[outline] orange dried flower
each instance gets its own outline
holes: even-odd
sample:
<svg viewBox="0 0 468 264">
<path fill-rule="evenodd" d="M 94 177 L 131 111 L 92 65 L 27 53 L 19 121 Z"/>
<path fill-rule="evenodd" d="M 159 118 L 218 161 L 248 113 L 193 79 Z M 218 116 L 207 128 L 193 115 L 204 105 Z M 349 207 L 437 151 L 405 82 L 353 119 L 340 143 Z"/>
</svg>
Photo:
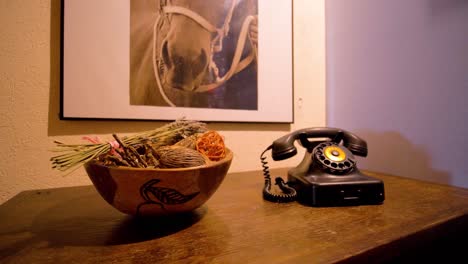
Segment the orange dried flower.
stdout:
<svg viewBox="0 0 468 264">
<path fill-rule="evenodd" d="M 199 152 L 208 157 L 211 161 L 216 161 L 220 160 L 224 158 L 226 154 L 226 149 L 223 138 L 218 132 L 211 130 L 213 131 L 208 131 L 201 135 L 197 140 L 196 144 L 196 148 Z"/>
</svg>

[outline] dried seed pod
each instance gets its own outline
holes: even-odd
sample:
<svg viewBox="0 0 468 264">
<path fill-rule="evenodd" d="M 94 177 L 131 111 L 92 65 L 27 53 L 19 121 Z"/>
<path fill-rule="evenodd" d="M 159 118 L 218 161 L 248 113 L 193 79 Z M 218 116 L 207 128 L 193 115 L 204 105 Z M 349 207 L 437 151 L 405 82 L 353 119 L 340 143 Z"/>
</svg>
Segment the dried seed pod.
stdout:
<svg viewBox="0 0 468 264">
<path fill-rule="evenodd" d="M 189 136 L 181 140 L 174 144 L 176 146 L 181 146 L 196 150 L 196 144 L 197 138 L 202 134 L 196 134 Z"/>
<path fill-rule="evenodd" d="M 162 168 L 184 168 L 205 165 L 206 161 L 203 155 L 197 151 L 186 147 L 178 146 L 172 145 L 174 146 L 166 146 L 155 149 L 158 156 L 161 169 Z"/>
</svg>

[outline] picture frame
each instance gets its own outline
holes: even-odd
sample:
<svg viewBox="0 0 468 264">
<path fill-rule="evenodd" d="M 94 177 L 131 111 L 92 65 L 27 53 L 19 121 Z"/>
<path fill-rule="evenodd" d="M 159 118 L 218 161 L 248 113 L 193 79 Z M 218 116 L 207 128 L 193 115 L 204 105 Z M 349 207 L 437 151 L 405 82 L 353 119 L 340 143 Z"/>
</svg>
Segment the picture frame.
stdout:
<svg viewBox="0 0 468 264">
<path fill-rule="evenodd" d="M 88 119 L 99 120 L 172 120 L 183 118 L 211 122 L 246 122 L 293 123 L 293 46 L 292 1 L 276 0 L 238 0 L 235 5 L 231 0 L 212 0 L 225 5 L 216 12 L 214 1 L 205 15 L 202 7 L 198 10 L 162 6 L 169 1 L 161 0 L 159 7 L 156 0 L 62 0 L 61 91 L 60 118 L 64 120 Z M 242 61 L 253 53 L 253 58 L 247 66 Z M 241 69 L 234 67 L 234 61 L 245 66 Z M 245 43 L 238 49 L 242 34 Z M 222 30 L 227 23 L 229 28 L 228 33 Z M 221 52 L 212 51 L 221 45 Z M 206 41 L 206 31 L 212 37 Z M 162 85 L 154 84 L 157 79 Z M 212 43 L 217 36 L 218 43 Z M 159 90 L 159 98 L 155 95 Z M 251 17 L 248 23 L 246 17 Z"/>
</svg>

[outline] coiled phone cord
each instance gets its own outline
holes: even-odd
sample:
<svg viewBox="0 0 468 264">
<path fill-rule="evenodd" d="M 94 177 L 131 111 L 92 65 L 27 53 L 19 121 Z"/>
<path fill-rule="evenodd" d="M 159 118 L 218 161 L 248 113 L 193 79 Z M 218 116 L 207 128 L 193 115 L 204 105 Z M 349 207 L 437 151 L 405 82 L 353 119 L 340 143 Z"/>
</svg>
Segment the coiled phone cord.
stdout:
<svg viewBox="0 0 468 264">
<path fill-rule="evenodd" d="M 279 186 L 283 194 L 276 194 L 271 192 L 271 181 L 270 172 L 268 164 L 266 160 L 265 153 L 272 148 L 271 144 L 268 148 L 263 151 L 260 157 L 261 163 L 262 163 L 264 179 L 263 198 L 268 201 L 282 203 L 291 202 L 297 199 L 297 193 L 295 189 L 287 185 L 281 177 L 275 177 L 275 184 Z"/>
</svg>

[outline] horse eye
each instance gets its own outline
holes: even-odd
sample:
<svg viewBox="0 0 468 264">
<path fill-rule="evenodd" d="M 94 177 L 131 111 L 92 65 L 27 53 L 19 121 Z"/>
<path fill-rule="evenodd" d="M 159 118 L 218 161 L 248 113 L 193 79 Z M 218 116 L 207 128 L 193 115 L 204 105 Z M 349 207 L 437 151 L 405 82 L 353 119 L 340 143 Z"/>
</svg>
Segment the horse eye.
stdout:
<svg viewBox="0 0 468 264">
<path fill-rule="evenodd" d="M 162 56 L 163 60 L 167 67 L 171 68 L 171 62 L 169 54 L 168 46 L 168 42 L 166 41 L 164 41 L 162 48 Z"/>
</svg>

